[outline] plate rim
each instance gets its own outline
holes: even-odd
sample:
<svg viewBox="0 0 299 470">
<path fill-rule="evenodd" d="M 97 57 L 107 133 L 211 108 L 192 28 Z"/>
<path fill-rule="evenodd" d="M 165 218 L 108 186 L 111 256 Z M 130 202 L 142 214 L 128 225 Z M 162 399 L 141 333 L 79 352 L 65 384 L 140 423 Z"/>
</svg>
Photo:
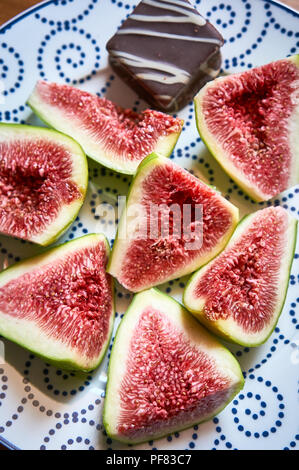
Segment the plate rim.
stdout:
<svg viewBox="0 0 299 470">
<path fill-rule="evenodd" d="M 43 0 L 37 4 L 30 7 L 21 12 L 9 20 L 4 23 L 0 26 L 0 34 L 3 34 L 13 26 L 13 25 L 18 23 L 25 18 L 35 12 L 40 10 L 45 7 L 54 3 L 56 1 L 54 0 Z"/>
<path fill-rule="evenodd" d="M 3 34 L 13 26 L 32 14 L 33 13 L 42 9 L 50 5 L 55 3 L 56 0 L 43 0 L 43 1 L 25 10 L 11 19 L 4 23 L 0 28 L 0 34 Z M 278 0 L 258 0 L 260 1 L 269 3 L 274 5 L 290 13 L 295 17 L 299 18 L 299 11 L 297 11 L 291 7 L 286 5 L 282 3 Z"/>
<path fill-rule="evenodd" d="M 12 443 L 4 438 L 5 437 L 0 436 L 0 444 L 1 444 L 9 450 L 22 450 L 16 446 Z"/>
<path fill-rule="evenodd" d="M 25 10 L 4 23 L 0 27 L 0 35 L 3 35 L 15 25 L 32 14 L 43 9 L 44 8 L 55 3 L 56 0 L 43 0 L 37 4 L 30 7 Z M 282 3 L 278 0 L 258 0 L 260 1 L 269 3 L 275 6 L 284 10 L 288 13 L 293 14 L 291 15 L 299 19 L 299 11 L 297 11 L 291 7 Z M 0 436 L 0 443 L 9 450 L 23 450 L 14 444 L 6 439 L 2 436 Z"/>
</svg>

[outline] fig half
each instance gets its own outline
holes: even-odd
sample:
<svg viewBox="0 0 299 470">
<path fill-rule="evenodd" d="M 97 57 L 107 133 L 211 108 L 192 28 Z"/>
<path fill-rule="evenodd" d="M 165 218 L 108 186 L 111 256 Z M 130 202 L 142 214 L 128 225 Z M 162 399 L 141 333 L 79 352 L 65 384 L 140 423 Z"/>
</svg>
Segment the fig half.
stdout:
<svg viewBox="0 0 299 470">
<path fill-rule="evenodd" d="M 20 262 L 0 273 L 0 335 L 20 345 L 60 368 L 67 369 L 89 371 L 95 369 L 102 360 L 110 339 L 114 317 L 113 280 L 106 272 L 106 267 L 110 250 L 106 238 L 99 234 L 91 234 L 51 249 L 40 255 Z"/>
<path fill-rule="evenodd" d="M 297 55 L 240 73 L 218 78 L 204 87 L 195 98 L 196 118 L 199 133 L 213 155 L 223 168 L 252 199 L 258 202 L 268 200 L 299 182 L 299 55 Z"/>
<path fill-rule="evenodd" d="M 206 420 L 219 413 L 243 387 L 244 381 L 240 367 L 233 355 L 215 339 L 175 300 L 155 289 L 150 289 L 135 296 L 119 327 L 114 343 L 110 360 L 104 412 L 104 425 L 108 434 L 113 438 L 126 443 L 138 443 L 159 438 L 171 433 L 187 428 Z"/>
<path fill-rule="evenodd" d="M 283 307 L 287 291 L 290 273 L 296 244 L 297 228 L 297 222 L 282 207 L 269 207 L 256 212 L 244 218 L 239 224 L 227 246 L 221 254 L 193 275 L 184 292 L 184 304 L 201 322 L 215 333 L 230 341 L 247 346 L 258 346 L 265 342 L 275 327 Z"/>
<path fill-rule="evenodd" d="M 46 246 L 56 241 L 68 228 L 75 219 L 84 201 L 87 189 L 88 177 L 88 170 L 86 157 L 81 147 L 72 139 L 55 131 L 38 127 L 0 123 L 0 232 L 4 234 L 33 242 L 40 245 Z"/>
</svg>

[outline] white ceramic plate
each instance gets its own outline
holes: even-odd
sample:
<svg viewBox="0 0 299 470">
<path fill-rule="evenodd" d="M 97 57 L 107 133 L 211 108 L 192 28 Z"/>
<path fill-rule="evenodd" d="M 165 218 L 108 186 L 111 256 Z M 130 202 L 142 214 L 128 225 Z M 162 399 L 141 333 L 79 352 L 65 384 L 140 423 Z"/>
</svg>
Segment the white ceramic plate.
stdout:
<svg viewBox="0 0 299 470">
<path fill-rule="evenodd" d="M 0 29 L 0 78 L 4 93 L 0 97 L 0 121 L 39 123 L 24 104 L 38 78 L 45 77 L 52 81 L 72 83 L 92 92 L 97 92 L 124 106 L 140 108 L 145 105 L 109 70 L 105 44 L 132 9 L 134 0 L 52 0 L 44 2 L 19 16 Z M 229 346 L 239 359 L 246 378 L 245 389 L 217 418 L 199 426 L 154 442 L 137 446 L 144 449 L 278 449 L 299 447 L 298 405 L 299 349 L 299 247 L 297 247 L 290 284 L 284 310 L 275 331 L 265 345 L 256 349 Z M 127 447 L 108 439 L 101 424 L 108 357 L 97 371 L 89 375 L 65 373 L 45 364 L 22 349 L 3 339 L 5 350 L 5 364 L 0 366 L 0 439 L 9 446 L 25 449 L 119 449 Z M 272 1 L 252 0 L 197 0 L 196 4 L 201 13 L 212 21 L 226 39 L 223 66 L 228 73 L 242 70 L 296 53 L 299 49 L 299 15 Z M 259 205 L 251 203 L 218 166 L 199 139 L 195 125 L 193 103 L 179 114 L 185 121 L 185 126 L 173 156 L 178 163 L 215 185 L 246 213 L 258 209 Z M 111 172 L 90 161 L 90 183 L 87 199 L 78 219 L 60 242 L 89 232 L 104 231 L 111 240 L 114 236 L 108 223 L 101 223 L 96 213 L 97 204 L 104 201 L 115 204 L 118 194 L 126 194 L 130 178 Z M 0 264 L 14 262 L 18 259 L 39 252 L 39 247 L 0 236 Z M 288 191 L 275 200 L 299 219 L 299 187 Z M 131 295 L 118 287 L 117 294 L 117 323 L 131 301 Z M 162 290 L 179 299 L 187 279 L 161 286 Z"/>
</svg>

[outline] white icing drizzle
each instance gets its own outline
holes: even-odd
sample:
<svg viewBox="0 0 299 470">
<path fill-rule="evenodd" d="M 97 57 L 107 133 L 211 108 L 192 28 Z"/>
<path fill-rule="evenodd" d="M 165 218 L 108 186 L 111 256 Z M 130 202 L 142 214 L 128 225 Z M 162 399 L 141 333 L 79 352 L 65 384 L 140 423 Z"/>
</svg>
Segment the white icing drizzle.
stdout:
<svg viewBox="0 0 299 470">
<path fill-rule="evenodd" d="M 216 44 L 220 46 L 222 45 L 222 41 L 218 39 L 214 38 L 207 38 L 187 36 L 167 33 L 159 32 L 157 31 L 143 30 L 135 28 L 129 28 L 125 29 L 120 29 L 117 34 L 130 34 L 150 36 L 167 38 L 170 39 L 175 39 L 189 41 L 194 42 L 198 42 Z"/>
<path fill-rule="evenodd" d="M 160 0 L 160 2 L 169 3 L 180 5 L 186 7 L 186 8 L 194 10 L 194 8 L 190 3 L 183 0 Z M 158 1 L 156 0 L 151 0 L 154 1 Z"/>
<path fill-rule="evenodd" d="M 169 16 L 165 15 L 161 16 L 156 16 L 142 15 L 134 14 L 130 16 L 131 19 L 137 21 L 151 22 L 180 23 L 189 23 L 196 24 L 200 26 L 203 26 L 203 24 L 200 20 L 200 18 L 194 18 L 190 16 Z"/>
<path fill-rule="evenodd" d="M 143 0 L 142 4 L 146 4 L 160 8 L 167 9 L 171 9 L 172 5 L 178 5 L 178 9 L 181 10 L 178 12 L 182 12 L 186 13 L 186 9 L 190 9 L 190 10 L 194 11 L 194 7 L 190 4 L 186 2 L 179 0 L 159 0 L 161 1 L 153 0 Z M 163 2 L 167 4 L 164 6 L 160 3 Z M 174 11 L 178 11 L 179 10 L 172 10 Z M 175 8 L 177 7 L 172 7 Z"/>
<path fill-rule="evenodd" d="M 157 16 L 143 15 L 133 14 L 130 18 L 136 21 L 153 22 L 163 22 L 186 23 L 190 23 L 195 24 L 199 26 L 203 26 L 206 24 L 206 20 L 198 14 L 194 12 L 193 6 L 187 4 L 183 4 L 179 1 L 173 0 L 169 0 L 169 3 L 165 4 L 165 6 L 159 2 L 157 2 L 154 0 L 143 0 L 143 4 L 146 4 L 158 8 L 176 12 L 181 14 L 183 16 L 168 16 L 170 15 Z M 188 11 L 190 9 L 193 11 Z M 185 6 L 185 8 L 181 7 Z M 173 6 L 178 5 L 180 6 Z"/>
<path fill-rule="evenodd" d="M 152 69 L 156 72 L 151 73 L 147 72 L 136 74 L 137 77 L 146 80 L 156 81 L 162 83 L 168 84 L 183 83 L 183 84 L 187 83 L 190 78 L 190 74 L 186 71 L 174 66 L 169 64 L 143 58 L 129 53 L 118 51 L 114 51 L 112 55 L 121 58 L 128 65 L 137 68 L 143 68 Z M 163 75 L 163 72 L 167 72 L 170 76 Z"/>
<path fill-rule="evenodd" d="M 173 99 L 173 97 L 169 95 L 155 95 L 155 97 L 159 99 L 161 101 L 169 101 Z"/>
</svg>

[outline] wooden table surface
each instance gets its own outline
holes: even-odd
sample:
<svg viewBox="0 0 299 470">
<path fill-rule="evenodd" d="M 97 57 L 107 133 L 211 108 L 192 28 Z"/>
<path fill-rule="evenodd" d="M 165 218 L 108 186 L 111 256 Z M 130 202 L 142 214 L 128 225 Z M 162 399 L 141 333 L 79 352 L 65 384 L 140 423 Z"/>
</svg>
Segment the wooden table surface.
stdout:
<svg viewBox="0 0 299 470">
<path fill-rule="evenodd" d="M 7 21 L 16 15 L 28 8 L 39 3 L 39 1 L 35 0 L 0 0 L 0 25 Z M 285 3 L 285 4 L 290 6 L 299 11 L 299 0 L 281 0 L 281 3 Z M 5 447 L 0 444 L 0 450 L 7 450 Z"/>
</svg>

